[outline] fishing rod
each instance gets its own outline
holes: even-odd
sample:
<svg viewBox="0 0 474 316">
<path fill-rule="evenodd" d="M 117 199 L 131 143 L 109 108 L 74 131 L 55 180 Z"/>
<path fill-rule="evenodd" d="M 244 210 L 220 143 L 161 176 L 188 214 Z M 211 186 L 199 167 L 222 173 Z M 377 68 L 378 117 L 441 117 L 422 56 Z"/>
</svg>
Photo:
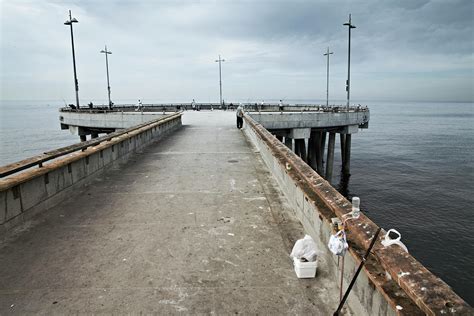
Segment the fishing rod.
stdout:
<svg viewBox="0 0 474 316">
<path fill-rule="evenodd" d="M 381 227 L 379 227 L 374 236 L 360 264 L 356 272 L 341 301 L 337 309 L 334 313 L 333 316 L 338 316 L 354 284 L 362 268 L 365 264 L 370 253 L 381 230 Z"/>
</svg>

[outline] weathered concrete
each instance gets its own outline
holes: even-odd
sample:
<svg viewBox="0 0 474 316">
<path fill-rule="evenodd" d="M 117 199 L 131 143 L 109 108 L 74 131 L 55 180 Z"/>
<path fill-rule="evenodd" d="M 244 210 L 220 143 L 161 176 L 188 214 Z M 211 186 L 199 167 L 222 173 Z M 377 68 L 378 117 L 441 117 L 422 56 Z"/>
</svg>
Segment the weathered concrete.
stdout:
<svg viewBox="0 0 474 316">
<path fill-rule="evenodd" d="M 103 174 L 90 185 L 71 192 L 71 197 L 29 223 L 28 227 L 4 241 L 0 249 L 0 313 L 80 314 L 107 313 L 111 314 L 142 313 L 177 314 L 281 314 L 330 315 L 337 306 L 338 293 L 333 279 L 328 272 L 328 262 L 324 259 L 319 262 L 317 278 L 309 280 L 297 280 L 288 254 L 295 240 L 303 236 L 303 230 L 258 153 L 247 142 L 241 131 L 235 128 L 235 113 L 217 112 L 196 112 L 184 114 L 184 128 L 130 158 L 129 162 Z"/>
<path fill-rule="evenodd" d="M 355 129 L 351 127 L 347 132 L 353 133 L 357 132 L 357 127 L 359 126 L 365 128 L 370 118 L 370 112 L 367 110 L 360 111 L 342 112 L 320 112 L 316 111 L 298 112 L 250 112 L 249 115 L 255 120 L 261 124 L 267 129 L 271 130 L 286 129 L 322 128 L 334 127 L 355 126 Z M 310 136 L 302 137 L 300 138 L 308 138 Z"/>
<path fill-rule="evenodd" d="M 95 111 L 89 111 L 84 109 L 79 112 L 71 111 L 60 111 L 60 123 L 62 129 L 69 129 L 71 133 L 80 135 L 83 134 L 91 134 L 88 128 L 93 128 L 95 131 L 111 129 L 110 130 L 127 128 L 162 117 L 165 114 L 157 112 L 145 112 L 137 111 L 123 112 L 103 111 L 99 112 Z M 96 131 L 91 133 L 96 135 Z"/>
</svg>

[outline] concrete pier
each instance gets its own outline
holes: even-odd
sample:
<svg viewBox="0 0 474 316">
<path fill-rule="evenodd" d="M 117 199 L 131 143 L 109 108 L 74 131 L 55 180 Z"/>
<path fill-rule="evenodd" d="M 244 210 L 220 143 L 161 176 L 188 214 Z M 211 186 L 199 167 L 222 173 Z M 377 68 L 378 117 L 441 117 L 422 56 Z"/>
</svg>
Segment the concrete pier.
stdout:
<svg viewBox="0 0 474 316">
<path fill-rule="evenodd" d="M 303 229 L 259 155 L 235 126 L 235 112 L 188 112 L 183 120 L 184 126 L 168 138 L 147 147 L 128 162 L 104 173 L 93 182 L 31 222 L 20 231 L 10 236 L 1 243 L 0 314 L 93 314 L 97 313 L 122 314 L 156 313 L 163 314 L 281 314 L 330 315 L 338 304 L 338 291 L 324 260 L 319 261 L 317 279 L 297 279 L 289 255 L 294 241 L 304 235 Z"/>
<path fill-rule="evenodd" d="M 368 124 L 370 116 L 369 108 L 355 107 L 348 108 L 332 107 L 307 106 L 305 107 L 285 107 L 284 111 L 276 112 L 276 109 L 271 108 L 264 111 L 254 111 L 250 109 L 249 114 L 252 118 L 261 124 L 273 134 L 280 138 L 288 136 L 295 140 L 295 153 L 311 166 L 315 171 L 323 177 L 330 180 L 332 177 L 334 160 L 332 155 L 331 167 L 325 159 L 330 157 L 330 153 L 326 158 L 326 141 L 328 133 L 336 133 L 340 134 L 341 140 L 341 160 L 342 164 L 341 168 L 343 175 L 350 175 L 350 166 L 351 134 L 357 133 L 359 128 L 368 128 Z M 308 143 L 307 147 L 302 145 Z"/>
<path fill-rule="evenodd" d="M 342 134 L 344 159 L 350 160 L 351 136 L 361 125 L 302 127 L 270 132 L 248 115 L 244 116 L 244 129 L 235 129 L 235 112 L 202 112 L 186 113 L 182 124 L 182 112 L 170 115 L 84 142 L 50 151 L 0 168 L 0 298 L 0 314 L 178 314 L 296 314 L 331 315 L 337 305 L 338 295 L 337 285 L 342 274 L 343 284 L 349 284 L 364 252 L 379 227 L 362 213 L 357 220 L 347 222 L 346 232 L 349 248 L 344 258 L 344 268 L 326 246 L 334 229 L 333 218 L 345 219 L 352 210 L 350 202 L 292 151 L 274 135 L 297 142 L 300 154 L 304 153 L 313 133 L 319 136 L 317 151 L 323 161 L 322 133 L 329 133 L 326 178 L 330 172 L 336 133 Z M 347 312 L 357 315 L 472 315 L 472 309 L 443 282 L 400 247 L 382 245 L 383 229 L 346 303 Z M 312 236 L 321 252 L 318 258 L 318 272 L 315 279 L 297 280 L 288 255 L 295 241 L 306 233 Z"/>
</svg>

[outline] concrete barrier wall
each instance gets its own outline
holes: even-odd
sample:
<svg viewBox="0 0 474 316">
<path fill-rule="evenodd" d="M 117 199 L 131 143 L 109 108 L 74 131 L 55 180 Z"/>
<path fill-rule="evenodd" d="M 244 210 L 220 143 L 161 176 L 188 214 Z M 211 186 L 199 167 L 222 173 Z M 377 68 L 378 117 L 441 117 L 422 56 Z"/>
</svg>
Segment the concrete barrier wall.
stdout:
<svg viewBox="0 0 474 316">
<path fill-rule="evenodd" d="M 436 315 L 440 314 L 463 315 L 472 313 L 472 309 L 441 280 L 432 274 L 410 255 L 397 246 L 386 248 L 378 241 L 357 280 L 346 303 L 355 315 Z M 342 259 L 332 254 L 326 246 L 333 231 L 331 218 L 336 217 L 342 218 L 343 214 L 351 212 L 351 204 L 328 183 L 291 151 L 273 136 L 261 125 L 246 114 L 244 132 L 257 149 L 282 190 L 307 233 L 313 237 L 319 247 L 324 253 L 318 260 L 326 260 L 336 283 L 340 283 Z M 346 290 L 374 234 L 378 227 L 362 213 L 360 219 L 348 221 L 346 231 L 350 248 L 344 257 L 343 291 Z M 386 232 L 383 229 L 378 239 Z"/>
<path fill-rule="evenodd" d="M 249 115 L 256 121 L 263 125 L 267 129 L 280 129 L 303 128 L 314 128 L 339 127 L 353 125 L 358 125 L 368 124 L 370 117 L 370 112 L 367 110 L 363 111 L 339 112 L 326 112 L 322 111 L 318 112 L 269 112 L 250 112 Z"/>
<path fill-rule="evenodd" d="M 55 205 L 71 194 L 79 187 L 87 184 L 102 172 L 114 164 L 126 162 L 134 153 L 181 127 L 181 113 L 158 121 L 156 121 L 127 133 L 103 142 L 96 146 L 87 148 L 83 151 L 75 152 L 45 164 L 41 167 L 34 167 L 22 172 L 0 180 L 0 235 L 4 233 L 10 228 Z"/>
<path fill-rule="evenodd" d="M 139 111 L 137 112 L 133 111 L 129 112 L 113 112 L 109 111 L 101 112 L 97 112 L 85 110 L 81 110 L 81 112 L 76 112 L 68 111 L 60 112 L 60 121 L 62 125 L 67 125 L 94 128 L 105 128 L 120 129 L 127 128 L 156 119 L 165 115 L 158 112 L 143 112 Z"/>
</svg>

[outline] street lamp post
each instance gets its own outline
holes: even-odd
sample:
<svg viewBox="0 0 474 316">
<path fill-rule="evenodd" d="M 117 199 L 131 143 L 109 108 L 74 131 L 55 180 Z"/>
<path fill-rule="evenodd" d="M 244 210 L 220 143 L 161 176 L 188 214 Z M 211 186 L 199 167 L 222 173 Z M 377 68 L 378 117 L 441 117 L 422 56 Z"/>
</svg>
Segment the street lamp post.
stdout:
<svg viewBox="0 0 474 316">
<path fill-rule="evenodd" d="M 219 59 L 214 61 L 219 63 L 219 77 L 220 93 L 220 105 L 222 108 L 222 83 L 221 66 L 221 62 L 224 62 L 225 60 L 220 58 L 222 57 L 219 54 Z"/>
<path fill-rule="evenodd" d="M 351 24 L 351 14 L 349 14 L 349 21 L 350 22 L 342 24 L 345 26 L 348 26 L 348 33 L 349 31 L 348 38 L 348 75 L 346 83 L 347 99 L 347 110 L 349 110 L 350 102 L 350 65 L 351 45 L 351 29 L 356 28 L 355 26 Z"/>
<path fill-rule="evenodd" d="M 73 64 L 74 76 L 75 89 L 76 99 L 76 104 L 77 110 L 80 110 L 79 101 L 79 96 L 78 92 L 79 90 L 78 86 L 78 82 L 76 70 L 75 55 L 74 43 L 73 32 L 73 23 L 78 23 L 78 21 L 76 18 L 72 18 L 71 14 L 71 10 L 69 10 L 69 20 L 63 23 L 70 26 L 71 37 L 72 49 Z"/>
<path fill-rule="evenodd" d="M 108 96 L 109 106 L 110 110 L 112 107 L 111 96 L 111 92 L 109 80 L 108 60 L 108 54 L 112 54 L 112 52 L 107 50 L 107 46 L 105 44 L 105 50 L 102 50 L 99 52 L 105 54 L 106 64 L 107 82 Z"/>
<path fill-rule="evenodd" d="M 327 49 L 327 53 L 326 53 L 322 55 L 327 56 L 327 96 L 326 105 L 328 108 L 329 91 L 329 56 L 334 53 L 333 52 L 329 52 L 329 46 Z"/>
</svg>

